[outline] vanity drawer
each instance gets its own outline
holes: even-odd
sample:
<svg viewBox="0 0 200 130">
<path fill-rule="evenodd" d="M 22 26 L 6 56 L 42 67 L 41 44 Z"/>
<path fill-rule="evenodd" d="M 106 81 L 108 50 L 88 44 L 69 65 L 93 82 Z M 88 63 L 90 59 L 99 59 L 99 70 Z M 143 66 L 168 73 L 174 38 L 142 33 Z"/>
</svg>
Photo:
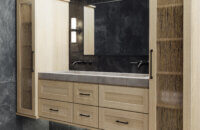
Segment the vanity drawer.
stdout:
<svg viewBox="0 0 200 130">
<path fill-rule="evenodd" d="M 71 82 L 52 81 L 46 80 L 39 80 L 39 97 L 42 98 L 55 100 L 64 101 L 73 102 L 73 83 Z"/>
<path fill-rule="evenodd" d="M 74 118 L 73 122 L 77 124 L 88 126 L 98 128 L 98 107 L 90 106 L 75 104 L 74 105 Z"/>
<path fill-rule="evenodd" d="M 91 105 L 98 106 L 98 84 L 94 84 L 78 83 L 74 83 L 74 102 L 77 103 Z"/>
<path fill-rule="evenodd" d="M 70 103 L 55 101 L 47 100 L 43 99 L 39 99 L 39 116 L 52 119 L 63 121 L 70 122 L 72 122 L 73 116 L 73 105 L 74 104 Z"/>
<path fill-rule="evenodd" d="M 146 114 L 130 112 L 118 110 L 109 109 L 105 108 L 99 108 L 99 126 L 101 129 L 110 130 L 148 130 L 148 115 Z"/>
<path fill-rule="evenodd" d="M 100 85 L 99 88 L 100 94 L 99 105 L 102 107 L 114 108 L 119 109 L 139 112 L 148 113 L 148 89 L 144 89 L 127 87 L 123 87 L 106 85 Z"/>
</svg>

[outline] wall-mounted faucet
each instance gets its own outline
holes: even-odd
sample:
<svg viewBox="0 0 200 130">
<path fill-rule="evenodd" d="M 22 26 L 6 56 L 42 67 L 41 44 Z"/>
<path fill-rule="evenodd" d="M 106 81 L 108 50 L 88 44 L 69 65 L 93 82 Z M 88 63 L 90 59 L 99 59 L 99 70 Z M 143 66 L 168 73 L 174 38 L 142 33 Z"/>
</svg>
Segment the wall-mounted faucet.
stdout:
<svg viewBox="0 0 200 130">
<path fill-rule="evenodd" d="M 84 61 L 76 61 L 72 62 L 72 65 L 75 66 L 77 64 L 79 64 L 83 62 Z"/>
<path fill-rule="evenodd" d="M 92 65 L 93 62 L 89 61 L 75 61 L 71 63 L 73 64 L 71 65 L 75 66 L 77 64 L 85 64 L 83 65 L 87 64 Z"/>
<path fill-rule="evenodd" d="M 149 63 L 149 61 L 145 61 L 141 60 L 140 61 L 136 61 L 130 62 L 130 64 L 134 64 L 138 66 L 137 67 L 139 70 L 141 67 L 142 66 L 146 64 L 148 65 Z"/>
</svg>

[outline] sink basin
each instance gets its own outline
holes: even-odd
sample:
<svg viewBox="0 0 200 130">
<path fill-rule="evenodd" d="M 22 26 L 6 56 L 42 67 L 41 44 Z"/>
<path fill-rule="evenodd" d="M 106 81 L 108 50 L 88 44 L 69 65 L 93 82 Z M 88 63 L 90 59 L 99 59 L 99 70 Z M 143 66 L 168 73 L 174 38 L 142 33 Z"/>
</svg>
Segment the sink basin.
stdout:
<svg viewBox="0 0 200 130">
<path fill-rule="evenodd" d="M 108 72 L 102 72 L 86 71 L 69 71 L 65 72 L 61 72 L 65 74 L 78 75 L 86 75 L 95 76 L 110 77 L 120 77 L 124 78 L 122 77 L 127 78 L 136 78 L 149 79 L 149 75 L 148 74 L 144 74 L 130 73 L 124 73 Z"/>
</svg>

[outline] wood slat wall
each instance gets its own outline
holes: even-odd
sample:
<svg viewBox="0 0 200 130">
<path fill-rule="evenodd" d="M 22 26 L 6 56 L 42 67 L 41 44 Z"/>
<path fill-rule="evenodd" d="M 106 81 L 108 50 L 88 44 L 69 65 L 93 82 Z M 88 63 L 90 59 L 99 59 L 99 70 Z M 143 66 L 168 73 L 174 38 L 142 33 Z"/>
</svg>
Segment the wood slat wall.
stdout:
<svg viewBox="0 0 200 130">
<path fill-rule="evenodd" d="M 183 130 L 183 0 L 158 0 L 157 3 L 157 130 Z"/>
</svg>

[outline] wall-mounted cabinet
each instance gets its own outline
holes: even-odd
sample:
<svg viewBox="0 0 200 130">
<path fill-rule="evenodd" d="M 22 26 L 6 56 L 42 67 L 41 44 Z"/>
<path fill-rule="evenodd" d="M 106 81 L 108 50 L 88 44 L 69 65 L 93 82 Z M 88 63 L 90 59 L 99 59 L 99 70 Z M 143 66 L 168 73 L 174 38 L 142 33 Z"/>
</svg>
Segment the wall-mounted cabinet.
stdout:
<svg viewBox="0 0 200 130">
<path fill-rule="evenodd" d="M 149 94 L 150 98 L 149 111 L 149 130 L 196 130 L 200 129 L 200 126 L 198 122 L 200 118 L 199 110 L 200 106 L 197 102 L 200 97 L 199 80 L 197 81 L 200 77 L 197 73 L 199 73 L 200 61 L 198 57 L 200 48 L 199 29 L 200 31 L 200 20 L 198 16 L 200 11 L 198 5 L 200 4 L 199 0 L 151 0 L 150 3 L 150 58 L 152 65 L 150 69 L 150 74 L 152 74 L 150 81 L 150 85 Z"/>
<path fill-rule="evenodd" d="M 68 0 L 17 0 L 17 114 L 34 118 L 38 118 L 38 86 L 37 88 L 38 80 L 38 72 L 61 71 L 68 71 L 68 46 L 69 40 L 68 36 L 69 28 L 68 26 L 69 22 L 69 5 Z"/>
<path fill-rule="evenodd" d="M 121 130 L 148 130 L 148 93 L 148 88 L 137 88 L 133 87 L 121 86 L 106 85 L 86 83 L 74 82 L 60 81 L 39 79 L 39 98 L 38 96 L 39 104 L 39 116 L 40 118 L 65 124 L 86 128 L 90 130 L 98 130 L 102 129 L 107 130 L 114 130 L 112 129 Z M 47 97 L 47 91 L 50 94 Z M 57 98 L 62 97 L 64 98 Z"/>
<path fill-rule="evenodd" d="M 200 91 L 199 83 L 200 75 L 200 62 L 199 58 L 200 42 L 199 34 L 200 26 L 199 8 L 200 0 L 150 0 L 150 22 L 149 26 L 150 34 L 150 75 L 149 90 L 142 90 L 117 87 L 101 85 L 89 85 L 81 83 L 71 83 L 48 81 L 41 81 L 38 95 L 38 72 L 67 71 L 69 63 L 68 64 L 69 22 L 69 0 L 18 0 L 17 3 L 17 93 L 17 114 L 34 118 L 38 118 L 38 97 L 39 95 L 39 112 L 41 117 L 54 120 L 60 120 L 64 123 L 68 122 L 80 125 L 86 125 L 90 127 L 106 129 L 117 129 L 116 124 L 124 124 L 127 126 L 120 129 L 130 129 L 134 128 L 138 129 L 161 130 L 200 130 L 200 113 L 199 109 Z M 119 114 L 120 117 L 116 119 L 112 116 Z M 138 125 L 131 126 L 136 122 L 143 125 L 137 126 Z M 112 117 L 106 122 L 107 116 Z M 63 113 L 68 113 L 69 116 L 63 115 Z M 91 116 L 90 121 L 89 119 L 88 112 Z M 131 118 L 126 118 L 128 114 Z M 115 119 L 115 124 L 111 119 Z M 138 120 L 134 120 L 136 116 Z"/>
</svg>

